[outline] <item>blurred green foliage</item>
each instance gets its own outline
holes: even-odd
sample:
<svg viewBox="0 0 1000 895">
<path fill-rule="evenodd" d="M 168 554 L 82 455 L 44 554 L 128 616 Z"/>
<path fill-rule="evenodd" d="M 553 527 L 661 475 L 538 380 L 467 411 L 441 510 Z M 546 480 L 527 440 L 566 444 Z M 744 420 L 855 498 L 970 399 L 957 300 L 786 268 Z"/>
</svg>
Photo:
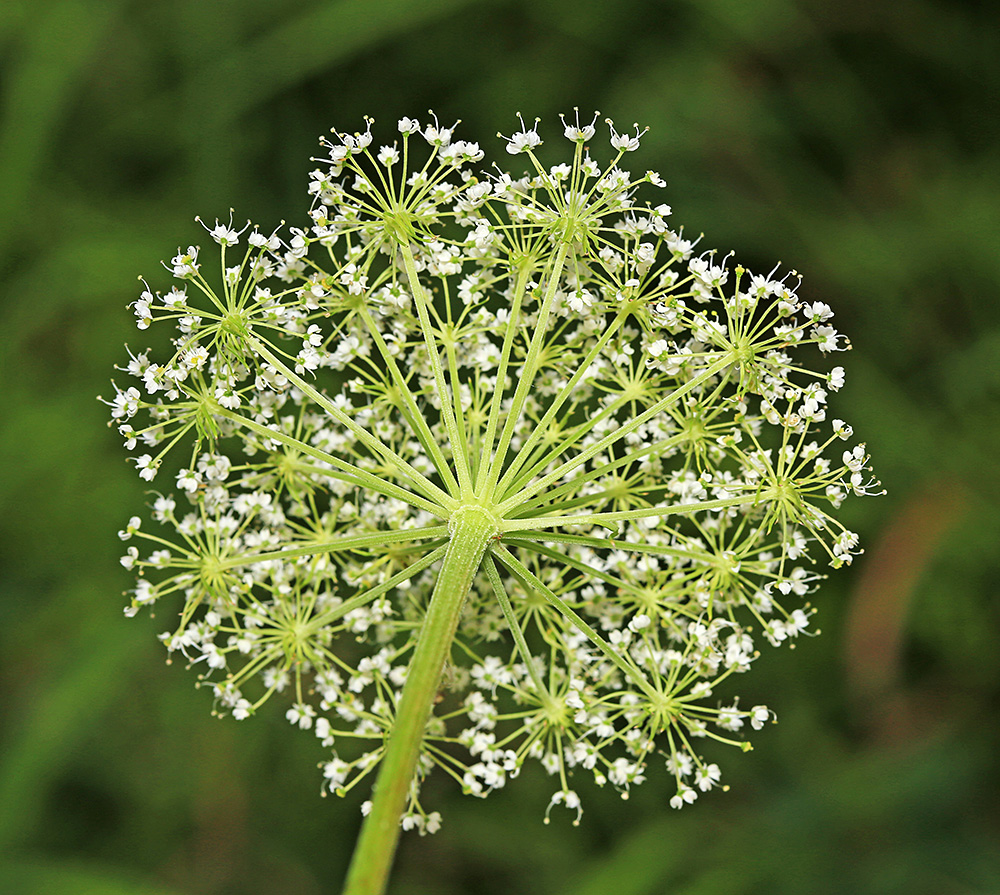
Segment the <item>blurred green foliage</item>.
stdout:
<svg viewBox="0 0 1000 895">
<path fill-rule="evenodd" d="M 160 259 L 203 236 L 192 215 L 251 217 L 266 227 L 303 217 L 308 159 L 326 128 L 354 129 L 371 113 L 388 134 L 401 114 L 463 118 L 463 136 L 486 144 L 520 112 L 543 117 L 543 132 L 556 137 L 556 114 L 575 105 L 651 126 L 637 163 L 663 172 L 677 220 L 756 270 L 782 259 L 807 277 L 802 295 L 831 304 L 856 347 L 836 409 L 867 442 L 890 496 L 848 510 L 871 549 L 859 564 L 829 581 L 818 597 L 825 636 L 763 658 L 740 685 L 748 704 L 766 699 L 782 722 L 756 736 L 754 754 L 721 756 L 731 789 L 678 814 L 667 809 L 668 781 L 651 779 L 624 804 L 612 792 L 584 792 L 584 824 L 540 823 L 551 785 L 528 774 L 484 803 L 464 798 L 445 780 L 426 799 L 443 810 L 446 826 L 436 837 L 405 839 L 392 889 L 397 895 L 512 892 L 719 895 L 754 893 L 988 893 L 1000 891 L 1000 731 L 994 714 L 1000 695 L 1000 463 L 1000 63 L 1000 21 L 995 4 L 939 0 L 872 3 L 855 0 L 339 0 L 6 0 L 0 6 L 0 856 L 0 891 L 30 895 L 310 895 L 337 890 L 358 823 L 358 800 L 318 799 L 320 748 L 274 713 L 241 727 L 208 717 L 209 698 L 180 667 L 166 668 L 154 635 L 163 621 L 123 620 L 116 529 L 146 500 L 97 401 L 135 332 L 126 305 L 137 296 L 139 272 L 161 287 Z"/>
</svg>

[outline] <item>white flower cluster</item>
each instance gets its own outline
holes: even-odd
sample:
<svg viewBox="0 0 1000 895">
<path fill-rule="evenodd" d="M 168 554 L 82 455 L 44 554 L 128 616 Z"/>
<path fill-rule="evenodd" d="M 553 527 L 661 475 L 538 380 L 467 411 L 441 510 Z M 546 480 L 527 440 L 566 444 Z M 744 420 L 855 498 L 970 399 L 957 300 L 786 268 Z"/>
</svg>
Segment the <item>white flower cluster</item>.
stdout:
<svg viewBox="0 0 1000 895">
<path fill-rule="evenodd" d="M 176 329 L 171 356 L 131 355 L 110 411 L 144 481 L 171 467 L 172 486 L 152 503 L 152 532 L 135 516 L 119 534 L 131 543 L 121 562 L 139 576 L 126 614 L 162 603 L 180 607 L 179 621 L 161 639 L 213 682 L 217 711 L 246 719 L 274 693 L 289 693 L 288 720 L 333 750 L 324 770 L 328 790 L 342 795 L 374 772 L 382 758 L 444 558 L 469 508 L 489 519 L 426 728 L 404 827 L 433 832 L 441 818 L 419 803 L 419 781 L 436 765 L 479 797 L 503 786 L 533 759 L 555 778 L 554 804 L 581 812 L 573 778 L 585 775 L 628 793 L 658 756 L 676 782 L 675 808 L 720 785 L 719 766 L 704 759 L 697 744 L 707 738 L 749 747 L 742 734 L 773 717 L 764 705 L 742 709 L 723 681 L 750 668 L 760 644 L 791 641 L 810 627 L 817 563 L 840 566 L 859 552 L 857 537 L 831 515 L 847 495 L 877 493 L 863 444 L 831 447 L 853 437 L 848 424 L 827 418 L 827 398 L 844 384 L 843 367 L 812 373 L 816 359 L 848 347 L 825 304 L 800 300 L 796 274 L 754 275 L 673 228 L 668 205 L 636 202 L 639 186 L 664 186 L 655 171 L 637 177 L 621 165 L 645 133 L 611 132 L 609 164 L 590 156 L 593 123 L 563 123 L 573 157 L 547 168 L 538 159 L 538 122 L 504 140 L 531 166 L 525 175 L 477 173 L 484 151 L 440 124 L 401 119 L 396 142 L 377 148 L 370 129 L 321 141 L 326 155 L 311 174 L 309 225 L 280 235 L 218 222 L 206 230 L 221 250 L 221 279 L 203 275 L 197 246 L 179 252 L 166 267 L 180 283 L 166 294 L 145 290 L 133 306 L 139 329 L 170 320 Z"/>
</svg>

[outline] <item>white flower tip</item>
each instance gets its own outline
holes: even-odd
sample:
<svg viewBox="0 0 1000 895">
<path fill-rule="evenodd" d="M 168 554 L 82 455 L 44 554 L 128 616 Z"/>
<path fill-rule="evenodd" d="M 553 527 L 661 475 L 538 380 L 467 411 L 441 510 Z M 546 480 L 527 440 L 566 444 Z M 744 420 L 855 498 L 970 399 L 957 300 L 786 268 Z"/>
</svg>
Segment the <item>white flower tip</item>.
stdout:
<svg viewBox="0 0 1000 895">
<path fill-rule="evenodd" d="M 595 127 L 599 112 L 595 111 L 593 121 L 588 125 L 581 126 L 579 118 L 579 112 L 578 108 L 574 107 L 575 122 L 568 125 L 563 114 L 559 116 L 564 126 L 564 136 L 572 142 L 585 143 L 593 138 L 596 133 L 596 127 Z"/>
<path fill-rule="evenodd" d="M 531 151 L 543 142 L 537 133 L 537 129 L 540 119 L 536 118 L 532 129 L 528 130 L 521 113 L 516 114 L 521 123 L 522 127 L 521 131 L 513 134 L 509 139 L 502 134 L 497 135 L 508 141 L 506 151 L 513 155 Z"/>
</svg>

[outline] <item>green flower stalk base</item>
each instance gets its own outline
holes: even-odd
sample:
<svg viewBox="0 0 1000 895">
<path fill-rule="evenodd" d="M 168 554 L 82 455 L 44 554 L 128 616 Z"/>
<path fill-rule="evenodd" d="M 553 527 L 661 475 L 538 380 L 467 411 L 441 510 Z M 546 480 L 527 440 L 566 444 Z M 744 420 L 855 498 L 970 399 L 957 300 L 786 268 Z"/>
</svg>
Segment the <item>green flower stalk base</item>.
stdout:
<svg viewBox="0 0 1000 895">
<path fill-rule="evenodd" d="M 672 778 L 674 809 L 724 785 L 710 752 L 727 743 L 748 750 L 747 734 L 774 718 L 767 706 L 742 707 L 730 690 L 767 644 L 778 646 L 809 631 L 820 564 L 838 567 L 859 554 L 858 539 L 834 515 L 847 496 L 879 493 L 864 450 L 845 421 L 827 418 L 827 402 L 844 383 L 843 367 L 825 368 L 825 357 L 848 347 L 826 304 L 799 299 L 797 274 L 753 274 L 674 229 L 669 205 L 637 202 L 637 191 L 666 186 L 654 171 L 635 178 L 623 164 L 645 134 L 610 131 L 610 162 L 592 158 L 596 119 L 562 123 L 573 152 L 569 162 L 543 166 L 537 124 L 502 139 L 526 171 L 484 173 L 479 144 L 454 139 L 453 128 L 401 119 L 397 139 L 375 150 L 371 130 L 321 140 L 326 155 L 311 173 L 307 223 L 284 234 L 218 222 L 207 229 L 221 253 L 217 275 L 203 273 L 199 247 L 180 249 L 167 266 L 178 283 L 166 294 L 146 289 L 132 306 L 139 329 L 172 324 L 172 350 L 131 354 L 108 406 L 142 480 L 169 480 L 151 499 L 152 527 L 135 515 L 118 535 L 129 543 L 121 563 L 138 575 L 125 614 L 179 605 L 177 621 L 160 638 L 171 656 L 183 656 L 214 696 L 214 713 L 243 721 L 283 698 L 288 722 L 318 738 L 325 790 L 340 796 L 372 786 L 345 893 L 375 895 L 384 891 L 400 830 L 435 833 L 443 818 L 421 800 L 421 784 L 430 772 L 447 774 L 470 796 L 485 798 L 535 761 L 552 779 L 551 804 L 579 822 L 583 809 L 578 780 L 627 792 L 651 775 Z"/>
<path fill-rule="evenodd" d="M 363 824 L 344 890 L 345 895 L 365 895 L 384 891 L 400 830 L 400 819 L 404 814 L 422 745 L 424 731 L 439 687 L 445 662 L 449 657 L 463 606 L 490 539 L 499 535 L 496 517 L 486 508 L 465 504 L 454 511 L 449 527 L 450 540 L 409 667 L 396 715 L 375 786 L 372 807 Z"/>
</svg>

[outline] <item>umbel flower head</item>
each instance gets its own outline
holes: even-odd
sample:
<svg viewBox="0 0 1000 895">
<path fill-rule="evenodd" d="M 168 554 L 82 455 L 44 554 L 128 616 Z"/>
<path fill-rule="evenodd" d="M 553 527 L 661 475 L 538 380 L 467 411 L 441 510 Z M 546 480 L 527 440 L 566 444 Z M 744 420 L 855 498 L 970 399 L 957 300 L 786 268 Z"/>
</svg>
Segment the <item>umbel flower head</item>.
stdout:
<svg viewBox="0 0 1000 895">
<path fill-rule="evenodd" d="M 371 783 L 380 763 L 394 762 L 392 738 L 413 740 L 404 774 L 403 827 L 433 832 L 441 818 L 420 802 L 420 781 L 437 768 L 473 796 L 485 796 L 537 761 L 552 778 L 552 803 L 580 813 L 582 778 L 627 792 L 655 770 L 675 779 L 674 808 L 721 784 L 714 741 L 750 748 L 744 736 L 774 717 L 766 706 L 741 707 L 729 679 L 749 670 L 762 645 L 790 642 L 812 626 L 810 595 L 828 567 L 851 562 L 859 542 L 833 515 L 847 495 L 876 493 L 864 445 L 825 406 L 845 376 L 827 357 L 848 347 L 825 304 L 800 298 L 795 272 L 753 273 L 673 226 L 670 207 L 645 198 L 664 183 L 657 173 L 628 170 L 644 131 L 610 131 L 610 145 L 580 118 L 563 122 L 567 161 L 543 167 L 537 121 L 503 140 L 522 166 L 512 173 L 485 167 L 483 149 L 438 123 L 403 118 L 387 144 L 377 146 L 371 130 L 327 137 L 309 179 L 309 222 L 280 233 L 218 221 L 206 230 L 222 256 L 218 267 L 192 245 L 165 265 L 177 282 L 168 292 L 145 291 L 132 306 L 139 328 L 173 326 L 172 352 L 131 354 L 110 410 L 140 476 L 163 490 L 152 498 L 152 525 L 133 517 L 119 535 L 130 544 L 121 562 L 139 575 L 125 614 L 147 607 L 174 620 L 161 641 L 200 670 L 220 712 L 244 720 L 282 693 L 288 720 L 328 747 L 324 786 L 337 795 Z"/>
</svg>

